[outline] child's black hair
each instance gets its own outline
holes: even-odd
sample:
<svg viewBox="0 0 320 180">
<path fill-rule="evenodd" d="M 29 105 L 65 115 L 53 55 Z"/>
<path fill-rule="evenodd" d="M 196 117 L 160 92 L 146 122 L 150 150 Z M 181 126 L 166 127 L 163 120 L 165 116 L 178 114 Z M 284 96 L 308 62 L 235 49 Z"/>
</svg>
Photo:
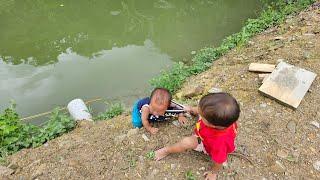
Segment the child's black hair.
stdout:
<svg viewBox="0 0 320 180">
<path fill-rule="evenodd" d="M 162 88 L 158 87 L 154 89 L 151 94 L 150 99 L 151 101 L 154 97 L 155 99 L 156 97 L 155 102 L 159 104 L 163 104 L 167 103 L 168 105 L 169 106 L 171 102 L 172 98 L 172 96 L 169 90 L 165 88 Z"/>
<path fill-rule="evenodd" d="M 202 97 L 199 103 L 200 113 L 209 123 L 215 126 L 229 127 L 231 125 L 238 120 L 240 113 L 240 108 L 238 103 L 235 98 L 233 98 L 230 94 L 221 92 L 223 93 L 211 93 L 206 95 Z"/>
</svg>

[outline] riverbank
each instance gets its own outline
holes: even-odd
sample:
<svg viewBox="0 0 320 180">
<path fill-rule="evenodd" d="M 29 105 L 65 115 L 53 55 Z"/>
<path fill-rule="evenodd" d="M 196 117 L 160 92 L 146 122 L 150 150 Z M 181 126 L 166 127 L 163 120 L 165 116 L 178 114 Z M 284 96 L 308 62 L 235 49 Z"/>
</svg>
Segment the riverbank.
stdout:
<svg viewBox="0 0 320 180">
<path fill-rule="evenodd" d="M 318 171 L 313 167 L 313 163 L 320 160 L 319 153 L 319 129 L 309 123 L 313 121 L 320 121 L 319 107 L 320 97 L 319 93 L 320 87 L 318 76 L 299 108 L 295 111 L 265 97 L 258 93 L 259 82 L 256 74 L 247 72 L 248 65 L 252 62 L 276 63 L 279 58 L 293 64 L 320 74 L 320 47 L 318 43 L 320 39 L 320 12 L 318 3 L 297 15 L 288 18 L 285 23 L 270 29 L 252 38 L 247 45 L 233 50 L 213 63 L 207 71 L 194 77 L 189 78 L 178 93 L 179 97 L 200 86 L 204 89 L 203 94 L 212 87 L 217 87 L 232 94 L 240 101 L 242 112 L 240 120 L 240 131 L 237 141 L 238 150 L 249 156 L 253 160 L 254 166 L 237 157 L 230 157 L 228 164 L 220 174 L 220 178 L 227 179 L 277 179 L 298 179 L 305 178 L 316 179 L 320 177 Z M 109 121 L 102 121 L 95 123 L 81 122 L 75 130 L 51 141 L 38 148 L 23 150 L 9 157 L 8 162 L 15 171 L 8 179 L 18 179 L 19 177 L 45 179 L 51 178 L 62 179 L 124 179 L 128 178 L 149 179 L 184 179 L 186 174 L 200 179 L 204 167 L 208 167 L 211 163 L 206 156 L 192 151 L 168 157 L 162 161 L 156 162 L 148 158 L 147 154 L 151 151 L 163 146 L 178 141 L 181 137 L 191 134 L 194 122 L 193 120 L 184 128 L 177 128 L 169 122 L 155 125 L 161 129 L 159 134 L 152 136 L 142 129 L 137 131 L 131 129 L 130 115 L 122 115 Z M 202 93 L 187 99 L 179 99 L 194 105 Z M 142 137 L 143 133 L 150 139 L 147 143 Z"/>
</svg>

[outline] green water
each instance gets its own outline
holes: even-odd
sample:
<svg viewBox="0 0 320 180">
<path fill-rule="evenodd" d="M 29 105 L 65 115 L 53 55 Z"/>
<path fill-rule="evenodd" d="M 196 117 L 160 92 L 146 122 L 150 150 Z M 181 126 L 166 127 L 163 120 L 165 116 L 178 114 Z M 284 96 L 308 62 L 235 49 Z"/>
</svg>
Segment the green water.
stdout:
<svg viewBox="0 0 320 180">
<path fill-rule="evenodd" d="M 60 105 L 64 105 L 74 98 L 80 97 L 86 100 L 96 97 L 101 97 L 108 100 L 119 100 L 129 104 L 139 97 L 145 96 L 150 89 L 148 81 L 162 70 L 170 67 L 173 61 L 181 60 L 186 61 L 190 60 L 191 56 L 190 52 L 206 46 L 219 44 L 224 37 L 238 31 L 243 25 L 246 19 L 255 17 L 261 8 L 260 0 L 179 0 L 174 1 L 156 0 L 62 0 L 58 1 L 46 0 L 26 0 L 22 1 L 10 0 L 0 0 L 0 109 L 7 107 L 11 98 L 18 104 L 17 109 L 22 116 L 26 116 L 46 111 Z M 104 107 L 100 105 L 93 105 L 95 111 L 100 111 Z"/>
</svg>

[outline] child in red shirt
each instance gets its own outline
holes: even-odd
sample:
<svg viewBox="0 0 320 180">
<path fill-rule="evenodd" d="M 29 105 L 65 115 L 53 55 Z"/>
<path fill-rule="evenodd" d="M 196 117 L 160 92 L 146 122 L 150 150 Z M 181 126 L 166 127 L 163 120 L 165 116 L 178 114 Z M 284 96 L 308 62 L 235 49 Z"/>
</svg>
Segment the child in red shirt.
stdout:
<svg viewBox="0 0 320 180">
<path fill-rule="evenodd" d="M 207 180 L 216 179 L 218 171 L 221 169 L 222 165 L 227 159 L 228 154 L 235 150 L 234 142 L 237 134 L 237 126 L 236 121 L 238 120 L 240 113 L 239 103 L 228 93 L 212 93 L 202 97 L 199 103 L 198 107 L 186 107 L 185 110 L 196 115 L 200 115 L 194 131 L 194 135 L 186 137 L 179 142 L 173 145 L 165 147 L 156 151 L 155 156 L 156 160 L 159 160 L 172 153 L 182 152 L 189 149 L 193 149 L 197 151 L 201 151 L 209 155 L 213 162 L 212 168 L 204 174 Z"/>
</svg>

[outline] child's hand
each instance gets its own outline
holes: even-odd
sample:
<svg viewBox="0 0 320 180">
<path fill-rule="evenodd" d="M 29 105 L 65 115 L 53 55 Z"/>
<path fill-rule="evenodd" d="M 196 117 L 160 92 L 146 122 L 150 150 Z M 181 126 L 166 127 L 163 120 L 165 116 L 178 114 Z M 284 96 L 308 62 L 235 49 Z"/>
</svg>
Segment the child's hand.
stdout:
<svg viewBox="0 0 320 180">
<path fill-rule="evenodd" d="M 153 135 L 157 133 L 159 129 L 157 128 L 151 127 L 147 130 L 152 134 L 153 134 Z"/>
<path fill-rule="evenodd" d="M 188 120 L 187 119 L 185 116 L 180 116 L 179 115 L 178 120 L 180 123 L 181 124 L 183 125 L 187 123 Z"/>
<path fill-rule="evenodd" d="M 213 173 L 210 171 L 204 173 L 205 179 L 206 180 L 216 180 L 217 178 L 217 174 Z"/>
</svg>

